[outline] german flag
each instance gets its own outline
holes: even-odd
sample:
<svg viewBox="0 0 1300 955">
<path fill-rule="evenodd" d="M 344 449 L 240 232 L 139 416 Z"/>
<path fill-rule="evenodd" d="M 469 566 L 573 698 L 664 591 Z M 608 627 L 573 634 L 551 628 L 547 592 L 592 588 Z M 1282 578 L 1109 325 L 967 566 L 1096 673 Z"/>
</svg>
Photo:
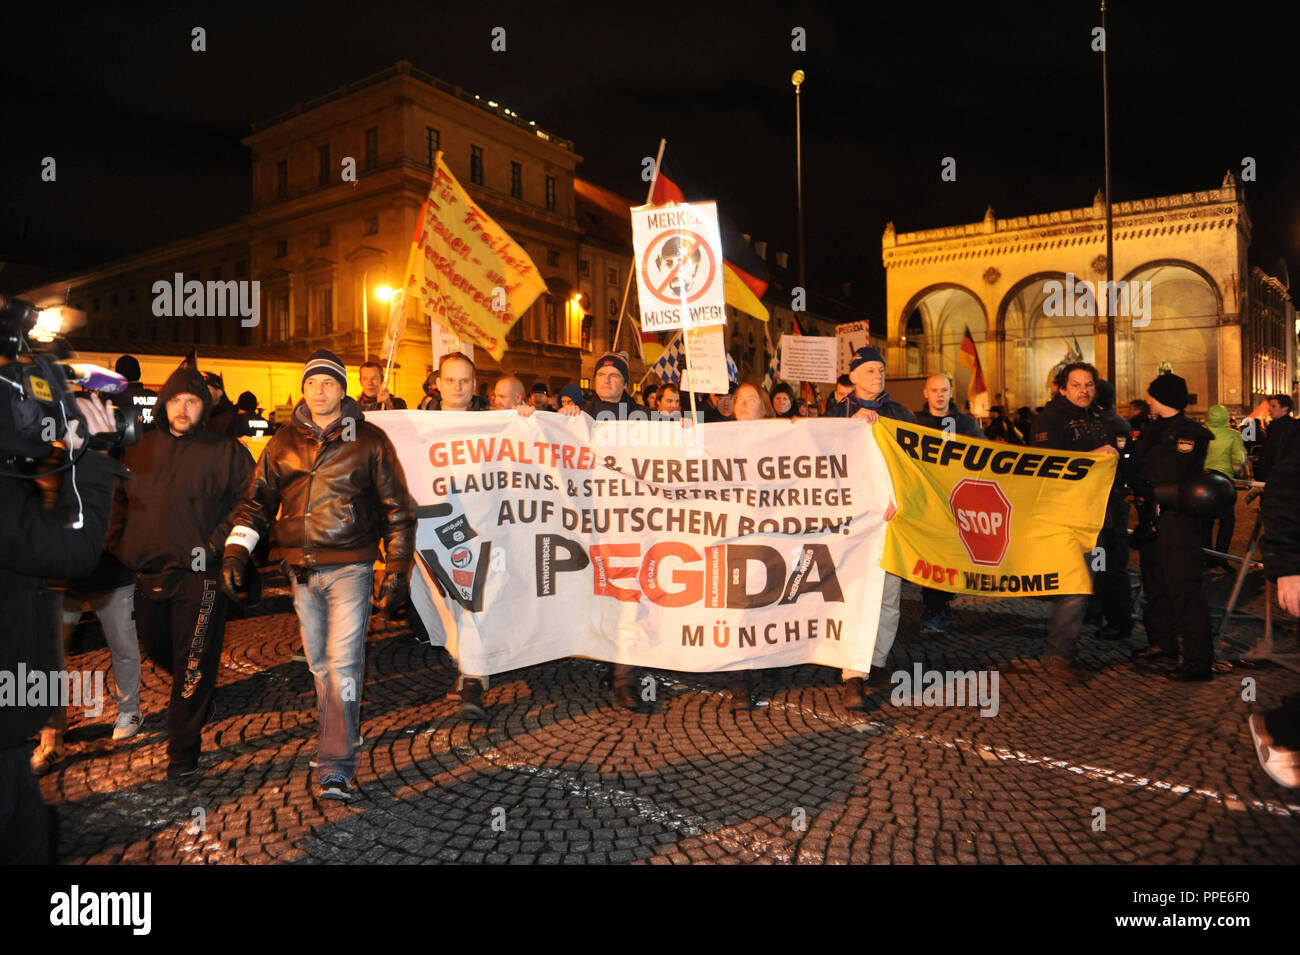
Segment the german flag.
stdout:
<svg viewBox="0 0 1300 955">
<path fill-rule="evenodd" d="M 726 215 L 719 210 L 718 214 L 720 235 L 724 251 L 724 286 L 726 303 L 739 311 L 764 321 L 769 321 L 769 313 L 760 301 L 769 284 L 769 275 L 763 260 Z M 665 144 L 651 194 L 650 205 L 661 205 L 671 202 L 681 203 L 704 200 L 708 196 L 692 183 L 677 164 L 671 161 Z"/>
<path fill-rule="evenodd" d="M 988 388 L 981 366 L 977 349 L 969 328 L 966 326 L 957 358 L 958 363 L 970 369 L 971 375 L 968 391 L 968 402 L 974 408 L 981 394 L 987 402 Z"/>
</svg>

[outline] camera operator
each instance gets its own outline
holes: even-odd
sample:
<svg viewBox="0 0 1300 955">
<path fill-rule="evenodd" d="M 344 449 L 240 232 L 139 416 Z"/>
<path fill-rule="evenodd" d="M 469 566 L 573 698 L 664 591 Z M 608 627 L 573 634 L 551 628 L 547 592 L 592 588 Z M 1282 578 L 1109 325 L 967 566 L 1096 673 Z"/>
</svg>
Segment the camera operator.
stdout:
<svg viewBox="0 0 1300 955">
<path fill-rule="evenodd" d="M 59 444 L 71 455 L 73 466 L 62 473 L 53 508 L 46 510 L 38 484 L 14 473 L 13 457 L 30 458 L 35 455 L 10 449 L 30 446 L 30 437 L 21 433 L 13 403 L 0 401 L 0 456 L 5 457 L 0 484 L 0 618 L 5 624 L 0 641 L 0 671 L 16 675 L 18 667 L 48 672 L 59 669 L 58 594 L 46 588 L 44 578 L 79 578 L 91 572 L 102 554 L 114 487 L 123 468 L 108 456 L 85 447 L 87 434 L 112 434 L 115 430 L 113 414 L 97 397 L 77 400 L 87 426 L 74 421 Z M 49 861 L 46 807 L 39 787 L 29 768 L 30 737 L 46 723 L 53 711 L 53 706 L 5 705 L 0 706 L 0 864 L 44 864 Z"/>
</svg>

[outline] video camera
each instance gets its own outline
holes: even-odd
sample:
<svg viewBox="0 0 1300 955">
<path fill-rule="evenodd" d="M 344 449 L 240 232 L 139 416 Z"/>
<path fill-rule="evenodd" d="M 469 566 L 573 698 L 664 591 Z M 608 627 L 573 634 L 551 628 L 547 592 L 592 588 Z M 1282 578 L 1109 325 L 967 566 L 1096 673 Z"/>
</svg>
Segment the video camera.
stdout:
<svg viewBox="0 0 1300 955">
<path fill-rule="evenodd" d="M 73 355 L 67 340 L 52 334 L 50 342 L 33 341 L 31 333 L 38 323 L 40 310 L 27 301 L 0 296 L 0 423 L 0 463 L 11 469 L 10 476 L 33 477 L 32 465 L 52 455 L 52 442 L 63 437 L 75 421 L 80 434 L 87 436 L 86 448 L 105 450 L 137 443 L 142 429 L 138 409 L 114 407 L 114 432 L 93 434 L 77 402 L 77 385 L 88 391 L 114 394 L 126 388 L 125 378 L 93 365 L 62 364 Z"/>
</svg>

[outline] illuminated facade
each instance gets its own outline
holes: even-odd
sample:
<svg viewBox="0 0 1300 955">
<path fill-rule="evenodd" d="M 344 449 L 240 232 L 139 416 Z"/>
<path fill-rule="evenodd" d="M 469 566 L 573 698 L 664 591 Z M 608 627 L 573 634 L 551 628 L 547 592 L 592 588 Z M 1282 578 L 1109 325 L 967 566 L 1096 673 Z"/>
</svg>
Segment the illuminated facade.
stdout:
<svg viewBox="0 0 1300 955">
<path fill-rule="evenodd" d="M 995 402 L 1012 407 L 1045 403 L 1049 373 L 1068 355 L 1076 354 L 1106 370 L 1106 327 L 1096 316 L 1096 294 L 1105 290 L 1105 209 L 1100 193 L 1090 207 L 998 220 L 990 209 L 982 222 L 902 234 L 888 224 L 881 245 L 886 274 L 890 373 L 901 378 L 944 370 L 957 375 L 960 393 L 969 372 L 956 361 L 964 329 L 971 329 Z M 1115 281 L 1127 283 L 1116 300 L 1117 390 L 1120 402 L 1142 395 L 1164 361 L 1188 381 L 1192 413 L 1220 403 L 1237 412 L 1252 407 L 1268 388 L 1290 392 L 1296 371 L 1294 306 L 1280 282 L 1253 274 L 1246 259 L 1252 230 L 1241 188 L 1229 172 L 1218 189 L 1118 203 L 1113 206 Z"/>
</svg>

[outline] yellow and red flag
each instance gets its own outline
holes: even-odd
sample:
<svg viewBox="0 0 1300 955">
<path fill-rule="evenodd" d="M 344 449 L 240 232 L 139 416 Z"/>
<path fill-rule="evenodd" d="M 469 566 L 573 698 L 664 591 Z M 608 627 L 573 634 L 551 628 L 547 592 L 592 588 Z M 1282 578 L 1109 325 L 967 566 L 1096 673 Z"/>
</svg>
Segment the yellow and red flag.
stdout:
<svg viewBox="0 0 1300 955">
<path fill-rule="evenodd" d="M 407 263 L 403 304 L 405 315 L 420 315 L 432 324 L 440 324 L 463 341 L 472 341 L 500 360 L 506 350 L 506 333 L 547 287 L 529 254 L 474 202 L 445 164 L 440 150 L 436 155 L 434 180 L 420 214 Z"/>
</svg>

